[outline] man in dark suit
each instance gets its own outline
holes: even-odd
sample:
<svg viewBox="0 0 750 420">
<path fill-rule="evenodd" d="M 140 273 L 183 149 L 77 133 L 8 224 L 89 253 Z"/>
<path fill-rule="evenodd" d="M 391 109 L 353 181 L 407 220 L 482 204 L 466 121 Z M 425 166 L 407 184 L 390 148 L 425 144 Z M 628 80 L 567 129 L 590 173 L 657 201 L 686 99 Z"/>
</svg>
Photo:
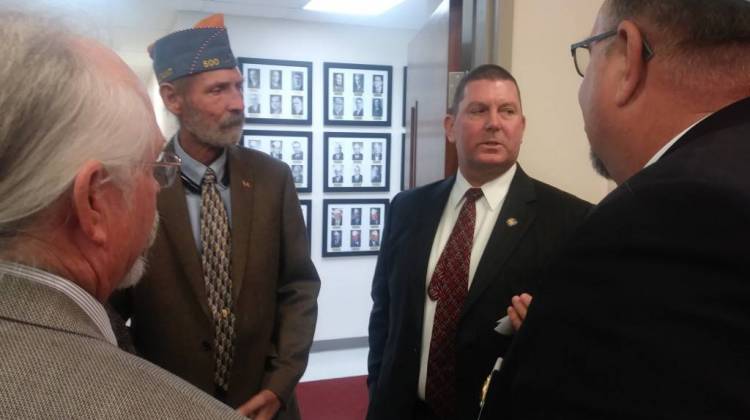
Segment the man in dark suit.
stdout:
<svg viewBox="0 0 750 420">
<path fill-rule="evenodd" d="M 304 154 L 301 148 L 301 143 L 298 141 L 293 141 L 292 146 L 292 160 L 299 161 L 303 160 L 304 158 Z"/>
<path fill-rule="evenodd" d="M 444 121 L 446 137 L 457 146 L 459 171 L 456 176 L 395 196 L 388 212 L 372 289 L 373 306 L 369 328 L 368 383 L 371 397 L 367 419 L 471 419 L 477 416 L 482 384 L 498 358 L 504 354 L 511 338 L 495 333 L 496 322 L 504 317 L 512 296 L 535 290 L 537 274 L 557 251 L 561 243 L 578 225 L 590 208 L 588 203 L 527 176 L 516 163 L 525 126 L 517 84 L 511 74 L 499 66 L 485 65 L 472 70 L 458 85 L 451 108 Z"/>
<path fill-rule="evenodd" d="M 363 176 L 361 174 L 360 164 L 354 164 L 353 167 L 353 174 L 351 178 L 353 184 L 361 184 L 363 180 Z"/>
<path fill-rule="evenodd" d="M 543 419 L 750 419 L 750 359 L 746 356 L 750 339 L 750 268 L 747 248 L 750 225 L 750 3 L 740 0 L 686 1 L 608 0 L 604 3 L 592 30 L 592 37 L 572 46 L 578 71 L 584 78 L 578 94 L 587 134 L 597 166 L 620 185 L 597 206 L 550 269 L 551 278 L 538 291 L 514 345 L 504 363 L 486 408 L 498 407 L 491 418 Z"/>
<path fill-rule="evenodd" d="M 132 317 L 132 332 L 136 348 L 145 358 L 169 370 L 254 419 L 299 418 L 293 390 L 304 371 L 316 321 L 319 278 L 309 256 L 306 231 L 289 165 L 261 152 L 238 147 L 243 125 L 242 81 L 220 14 L 202 21 L 197 28 L 176 32 L 158 40 L 150 50 L 165 107 L 179 119 L 180 128 L 167 147 L 182 158 L 181 181 L 162 191 L 157 204 L 162 223 L 149 257 L 151 262 L 144 281 L 114 302 L 125 318 Z M 192 66 L 193 60 L 183 60 L 184 56 L 199 57 L 195 62 L 209 66 Z M 222 88 L 217 98 L 212 87 Z"/>
<path fill-rule="evenodd" d="M 355 99 L 355 107 L 353 111 L 353 116 L 358 117 L 362 117 L 364 112 L 363 105 L 363 100 L 360 96 Z"/>
<path fill-rule="evenodd" d="M 362 149 L 363 143 L 361 142 L 353 142 L 352 149 L 353 147 L 352 160 L 357 161 L 361 161 L 363 158 Z"/>
<path fill-rule="evenodd" d="M 343 169 L 342 165 L 338 164 L 334 166 L 334 174 L 332 178 L 332 182 L 335 183 L 343 183 Z"/>
</svg>

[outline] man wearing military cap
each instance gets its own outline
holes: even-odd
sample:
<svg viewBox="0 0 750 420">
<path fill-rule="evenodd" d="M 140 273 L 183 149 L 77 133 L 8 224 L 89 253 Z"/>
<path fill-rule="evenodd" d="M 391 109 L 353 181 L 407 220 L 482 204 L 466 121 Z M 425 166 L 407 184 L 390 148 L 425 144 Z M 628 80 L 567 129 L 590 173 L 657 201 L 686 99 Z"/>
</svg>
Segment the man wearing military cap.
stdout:
<svg viewBox="0 0 750 420">
<path fill-rule="evenodd" d="M 200 22 L 196 27 L 166 35 L 149 48 L 164 105 L 179 121 L 180 129 L 166 147 L 182 158 L 181 182 L 163 190 L 157 205 L 163 221 L 149 257 L 151 265 L 141 284 L 112 301 L 124 316 L 131 318 L 134 343 L 142 356 L 180 376 L 254 419 L 299 418 L 293 390 L 305 369 L 316 322 L 319 279 L 309 255 L 305 228 L 289 166 L 263 153 L 238 147 L 243 127 L 243 80 L 232 53 L 222 15 L 214 15 Z"/>
</svg>

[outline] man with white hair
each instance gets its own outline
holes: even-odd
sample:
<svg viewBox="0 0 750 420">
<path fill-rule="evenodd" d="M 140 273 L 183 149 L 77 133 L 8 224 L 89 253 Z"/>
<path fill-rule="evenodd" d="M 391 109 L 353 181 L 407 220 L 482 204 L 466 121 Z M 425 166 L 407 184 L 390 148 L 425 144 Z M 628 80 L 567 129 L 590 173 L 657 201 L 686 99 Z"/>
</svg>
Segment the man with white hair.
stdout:
<svg viewBox="0 0 750 420">
<path fill-rule="evenodd" d="M 94 41 L 74 35 L 58 25 L 27 13 L 4 11 L 0 17 L 0 53 L 4 64 L 0 68 L 2 119 L 0 126 L 0 355 L 0 412 L 3 418 L 122 418 L 134 419 L 173 418 L 240 418 L 230 409 L 184 381 L 146 361 L 119 350 L 102 304 L 114 289 L 136 282 L 144 270 L 143 257 L 156 223 L 156 193 L 174 179 L 180 160 L 161 151 L 163 144 L 148 98 L 137 78 L 115 54 Z"/>
</svg>

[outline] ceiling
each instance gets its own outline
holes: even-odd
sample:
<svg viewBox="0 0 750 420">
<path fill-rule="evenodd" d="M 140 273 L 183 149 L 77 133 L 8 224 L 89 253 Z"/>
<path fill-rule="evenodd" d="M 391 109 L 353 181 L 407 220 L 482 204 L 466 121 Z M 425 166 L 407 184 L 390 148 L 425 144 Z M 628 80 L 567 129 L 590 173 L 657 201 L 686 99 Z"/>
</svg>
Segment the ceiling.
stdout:
<svg viewBox="0 0 750 420">
<path fill-rule="evenodd" d="M 211 13 L 223 13 L 227 15 L 272 18 L 324 23 L 356 25 L 416 30 L 421 28 L 442 0 L 407 0 L 379 16 L 348 16 L 302 10 L 308 0 L 0 0 L 0 7 L 19 7 L 62 17 L 72 25 L 80 28 L 87 34 L 98 39 L 112 48 L 126 61 L 145 82 L 150 78 L 150 63 L 144 50 L 150 43 L 175 29 L 178 14 L 186 12 Z"/>
<path fill-rule="evenodd" d="M 379 16 L 356 16 L 340 15 L 302 10 L 308 0 L 27 0 L 23 2 L 16 0 L 0 0 L 0 5 L 21 3 L 28 7 L 67 14 L 74 12 L 86 20 L 93 20 L 98 24 L 111 25 L 172 29 L 176 12 L 185 11 L 212 13 L 223 13 L 229 15 L 262 17 L 371 26 L 388 28 L 419 29 L 439 4 L 441 0 L 405 0 L 399 5 Z"/>
</svg>

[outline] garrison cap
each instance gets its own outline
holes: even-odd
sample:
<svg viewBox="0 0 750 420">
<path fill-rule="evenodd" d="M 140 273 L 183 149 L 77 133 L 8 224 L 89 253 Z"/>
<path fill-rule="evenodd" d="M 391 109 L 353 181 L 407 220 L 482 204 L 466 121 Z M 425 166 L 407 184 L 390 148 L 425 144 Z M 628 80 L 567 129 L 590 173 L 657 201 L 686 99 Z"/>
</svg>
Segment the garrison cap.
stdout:
<svg viewBox="0 0 750 420">
<path fill-rule="evenodd" d="M 223 14 L 215 14 L 200 21 L 193 28 L 175 32 L 161 38 L 148 47 L 148 51 L 153 63 L 153 68 L 159 83 L 170 82 L 182 77 L 214 70 L 236 68 L 237 63 L 230 46 Z"/>
</svg>

